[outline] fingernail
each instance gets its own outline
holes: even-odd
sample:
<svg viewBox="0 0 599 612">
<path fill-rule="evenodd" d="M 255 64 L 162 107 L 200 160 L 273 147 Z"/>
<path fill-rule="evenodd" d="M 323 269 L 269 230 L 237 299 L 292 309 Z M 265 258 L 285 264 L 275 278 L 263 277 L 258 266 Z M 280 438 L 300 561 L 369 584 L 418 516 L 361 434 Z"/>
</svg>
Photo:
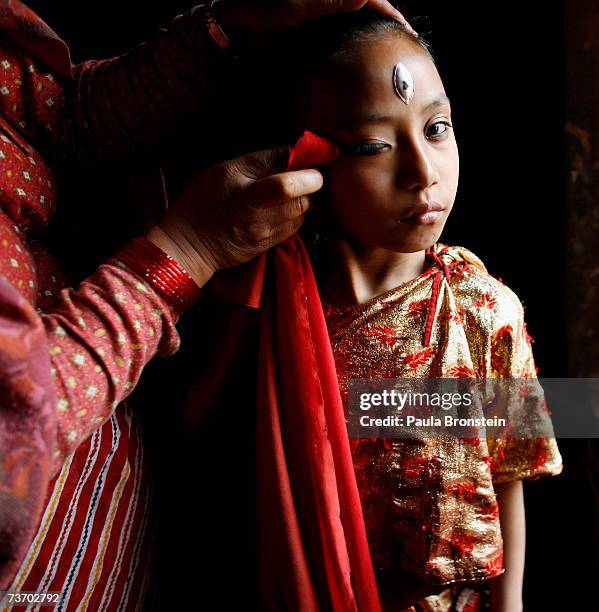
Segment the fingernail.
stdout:
<svg viewBox="0 0 599 612">
<path fill-rule="evenodd" d="M 398 19 L 410 33 L 416 36 L 418 36 L 418 34 L 403 15 L 398 11 L 397 13 L 397 17 Z"/>
</svg>

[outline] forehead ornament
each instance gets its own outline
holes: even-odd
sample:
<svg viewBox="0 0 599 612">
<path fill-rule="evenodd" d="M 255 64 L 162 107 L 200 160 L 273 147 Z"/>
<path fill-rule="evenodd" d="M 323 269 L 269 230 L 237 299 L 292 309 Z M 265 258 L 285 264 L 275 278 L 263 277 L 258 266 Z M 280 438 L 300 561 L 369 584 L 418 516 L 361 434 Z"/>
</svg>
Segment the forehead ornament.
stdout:
<svg viewBox="0 0 599 612">
<path fill-rule="evenodd" d="M 395 65 L 393 77 L 394 87 L 397 94 L 402 101 L 406 104 L 410 104 L 414 94 L 414 81 L 412 75 L 407 67 L 403 63 L 399 62 Z"/>
</svg>

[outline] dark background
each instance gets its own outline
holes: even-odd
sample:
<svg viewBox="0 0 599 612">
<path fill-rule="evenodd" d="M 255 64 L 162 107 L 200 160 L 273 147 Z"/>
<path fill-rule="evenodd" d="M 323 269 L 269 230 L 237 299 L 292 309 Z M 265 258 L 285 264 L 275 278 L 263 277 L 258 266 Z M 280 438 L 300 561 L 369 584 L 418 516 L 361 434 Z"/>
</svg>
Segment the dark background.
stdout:
<svg viewBox="0 0 599 612">
<path fill-rule="evenodd" d="M 564 140 L 565 108 L 564 1 L 530 2 L 505 1 L 498 5 L 422 1 L 404 2 L 402 6 L 419 33 L 428 33 L 454 110 L 454 125 L 461 155 L 461 176 L 458 197 L 442 240 L 465 246 L 481 257 L 491 274 L 499 277 L 518 294 L 524 305 L 540 377 L 568 376 L 566 301 L 566 159 Z M 593 506 L 587 482 L 584 441 L 559 441 L 566 465 L 562 477 L 526 483 L 528 548 L 524 607 L 549 610 L 593 607 L 588 588 L 596 579 L 599 569 L 590 543 L 592 535 L 591 510 Z M 188 2 L 171 2 L 158 6 L 137 0 L 109 1 L 98 4 L 33 2 L 28 3 L 69 43 L 74 61 L 116 55 L 150 36 L 158 26 L 167 24 L 170 17 L 192 5 Z"/>
</svg>

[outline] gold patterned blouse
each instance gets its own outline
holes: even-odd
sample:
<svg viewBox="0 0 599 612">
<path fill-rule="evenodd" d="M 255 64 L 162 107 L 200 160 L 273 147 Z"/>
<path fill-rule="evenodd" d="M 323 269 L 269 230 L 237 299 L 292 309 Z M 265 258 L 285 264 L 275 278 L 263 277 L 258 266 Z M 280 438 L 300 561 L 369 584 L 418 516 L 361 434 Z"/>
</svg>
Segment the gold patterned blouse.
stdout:
<svg viewBox="0 0 599 612">
<path fill-rule="evenodd" d="M 494 483 L 558 474 L 563 464 L 554 438 L 470 439 L 425 438 L 421 439 L 352 439 L 352 452 L 374 568 L 399 567 L 422 580 L 437 585 L 473 582 L 499 575 L 503 571 L 502 541 Z M 521 301 L 507 286 L 490 275 L 479 258 L 465 248 L 437 243 L 426 252 L 431 265 L 418 277 L 364 303 L 342 310 L 323 300 L 342 395 L 346 408 L 349 378 L 449 377 L 506 378 L 536 378 L 536 370 Z"/>
</svg>

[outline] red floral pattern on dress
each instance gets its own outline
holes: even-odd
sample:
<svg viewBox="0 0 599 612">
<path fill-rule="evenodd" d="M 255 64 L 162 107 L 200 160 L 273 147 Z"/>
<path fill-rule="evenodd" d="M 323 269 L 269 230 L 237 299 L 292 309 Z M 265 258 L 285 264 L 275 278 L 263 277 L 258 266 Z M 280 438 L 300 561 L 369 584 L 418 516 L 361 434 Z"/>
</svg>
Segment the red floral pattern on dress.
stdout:
<svg viewBox="0 0 599 612">
<path fill-rule="evenodd" d="M 463 320 L 463 314 L 460 310 L 456 311 L 449 310 L 449 311 L 442 313 L 439 317 L 439 319 L 455 323 L 459 325 L 463 325 L 464 321 Z"/>
<path fill-rule="evenodd" d="M 474 301 L 474 305 L 480 308 L 494 309 L 497 304 L 496 297 L 492 291 L 488 291 Z"/>
<path fill-rule="evenodd" d="M 460 366 L 455 366 L 448 369 L 447 374 L 449 377 L 460 378 L 476 378 L 479 374 L 473 369 L 468 366 L 464 365 L 458 365 Z"/>
<path fill-rule="evenodd" d="M 476 536 L 464 533 L 465 534 L 458 534 L 451 537 L 449 542 L 451 547 L 454 551 L 456 555 L 461 556 L 466 556 L 472 553 L 477 542 Z"/>
<path fill-rule="evenodd" d="M 487 571 L 492 574 L 499 574 L 503 568 L 503 554 L 500 554 L 486 566 Z"/>
<path fill-rule="evenodd" d="M 435 471 L 439 469 L 441 462 L 441 458 L 438 456 L 433 456 L 431 457 L 424 457 L 410 458 L 405 461 L 402 466 L 402 469 L 406 478 L 413 479 L 421 479 L 431 475 Z"/>
<path fill-rule="evenodd" d="M 367 328 L 366 333 L 370 336 L 375 338 L 384 344 L 388 346 L 392 346 L 396 344 L 397 340 L 397 336 L 395 330 L 387 326 L 380 327 L 371 327 Z"/>
<path fill-rule="evenodd" d="M 474 502 L 477 498 L 477 488 L 475 483 L 471 482 L 461 482 L 452 484 L 448 487 L 448 491 L 458 497 L 468 502 Z"/>
<path fill-rule="evenodd" d="M 500 377 L 509 377 L 509 362 L 506 358 L 506 353 L 509 354 L 512 348 L 512 339 L 513 329 L 511 325 L 507 324 L 498 329 L 494 334 L 491 340 L 491 365 L 494 372 Z"/>
<path fill-rule="evenodd" d="M 424 298 L 424 299 L 412 302 L 408 305 L 408 309 L 407 316 L 419 316 L 427 313 L 430 305 L 431 299 L 429 298 Z"/>
<path fill-rule="evenodd" d="M 536 441 L 536 450 L 535 455 L 531 463 L 532 469 L 537 469 L 546 464 L 549 456 L 547 441 L 541 438 Z"/>
<path fill-rule="evenodd" d="M 482 442 L 480 437 L 474 436 L 472 437 L 463 437 L 459 438 L 460 442 L 464 444 L 468 444 L 474 446 L 480 446 Z"/>
<path fill-rule="evenodd" d="M 492 521 L 499 519 L 499 506 L 496 502 L 492 504 L 484 505 L 480 507 L 479 512 L 485 520 Z"/>
<path fill-rule="evenodd" d="M 405 363 L 409 368 L 414 369 L 420 366 L 432 357 L 435 353 L 435 347 L 427 347 L 416 353 L 407 355 L 405 358 Z"/>
</svg>

